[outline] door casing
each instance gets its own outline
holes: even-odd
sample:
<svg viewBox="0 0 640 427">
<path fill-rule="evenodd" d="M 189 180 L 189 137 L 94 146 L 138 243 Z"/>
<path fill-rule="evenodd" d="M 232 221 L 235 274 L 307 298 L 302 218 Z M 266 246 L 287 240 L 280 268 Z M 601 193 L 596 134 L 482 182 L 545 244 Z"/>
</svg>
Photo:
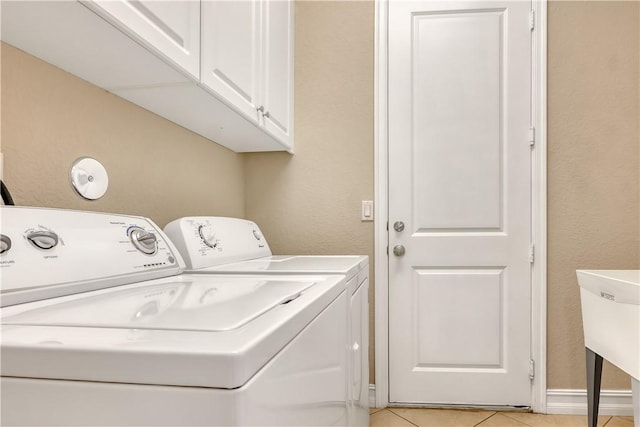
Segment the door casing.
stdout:
<svg viewBox="0 0 640 427">
<path fill-rule="evenodd" d="M 547 296 L 546 285 L 547 219 L 546 215 L 547 201 L 546 145 L 547 105 L 546 95 L 547 87 L 546 77 L 547 39 L 547 0 L 533 0 L 532 73 L 532 122 L 535 128 L 531 170 L 532 200 L 531 206 L 532 232 L 535 258 L 531 280 L 532 291 L 531 300 L 531 358 L 534 362 L 535 375 L 532 384 L 532 411 L 546 414 L 546 316 Z M 389 343 L 388 337 L 389 327 L 388 297 L 389 287 L 388 254 L 388 135 L 387 72 L 388 0 L 375 0 L 375 54 L 374 133 L 375 239 L 375 385 L 372 389 L 371 406 L 386 407 L 389 402 L 389 361 L 388 357 Z"/>
</svg>

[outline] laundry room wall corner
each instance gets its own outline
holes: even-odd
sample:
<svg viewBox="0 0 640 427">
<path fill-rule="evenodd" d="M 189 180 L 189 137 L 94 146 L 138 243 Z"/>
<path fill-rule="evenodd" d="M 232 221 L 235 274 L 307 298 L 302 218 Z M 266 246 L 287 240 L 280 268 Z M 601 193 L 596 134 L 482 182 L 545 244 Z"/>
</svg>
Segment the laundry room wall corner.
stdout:
<svg viewBox="0 0 640 427">
<path fill-rule="evenodd" d="M 275 254 L 347 254 L 368 255 L 370 272 L 370 307 L 373 307 L 373 264 L 374 232 L 373 223 L 360 220 L 362 200 L 373 200 L 374 188 L 373 92 L 374 32 L 374 1 L 297 1 L 295 5 L 295 154 L 277 153 L 245 153 L 245 202 L 247 218 L 257 222 Z M 370 316 L 370 382 L 374 382 L 373 371 L 373 320 Z"/>
<path fill-rule="evenodd" d="M 122 213 L 150 217 L 161 227 L 175 218 L 192 215 L 244 216 L 244 168 L 242 156 L 47 63 L 6 44 L 2 44 L 1 150 L 4 155 L 4 179 L 11 191 L 16 204 L 20 205 Z M 109 188 L 102 200 L 88 201 L 76 195 L 69 182 L 69 168 L 74 160 L 84 156 L 94 157 L 106 167 L 109 175 Z"/>
</svg>

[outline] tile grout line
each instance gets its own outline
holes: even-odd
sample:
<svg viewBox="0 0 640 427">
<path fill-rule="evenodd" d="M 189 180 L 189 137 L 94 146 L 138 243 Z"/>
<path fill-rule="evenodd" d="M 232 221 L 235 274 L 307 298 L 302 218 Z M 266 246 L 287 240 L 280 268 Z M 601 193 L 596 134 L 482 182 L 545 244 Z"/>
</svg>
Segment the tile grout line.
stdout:
<svg viewBox="0 0 640 427">
<path fill-rule="evenodd" d="M 481 421 L 476 424 L 474 424 L 474 427 L 476 427 L 493 417 L 497 414 L 498 414 L 497 410 L 496 412 L 493 412 L 492 414 L 485 418 Z"/>
<path fill-rule="evenodd" d="M 417 427 L 419 427 L 418 425 L 414 423 L 400 415 L 396 413 L 389 408 L 386 409 L 390 410 L 388 411 L 399 417 L 403 419 L 413 425 Z"/>
<path fill-rule="evenodd" d="M 532 427 L 531 425 L 515 418 L 510 416 L 508 412 L 501 413 L 510 419 L 511 419 L 517 422 L 527 425 L 528 427 Z M 529 412 L 532 413 L 533 415 L 533 412 Z"/>
</svg>

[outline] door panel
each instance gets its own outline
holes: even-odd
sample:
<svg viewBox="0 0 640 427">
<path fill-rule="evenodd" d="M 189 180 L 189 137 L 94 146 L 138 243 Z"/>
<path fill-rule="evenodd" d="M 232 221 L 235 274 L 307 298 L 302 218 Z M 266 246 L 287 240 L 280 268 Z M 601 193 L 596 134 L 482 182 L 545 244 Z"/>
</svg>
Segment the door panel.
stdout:
<svg viewBox="0 0 640 427">
<path fill-rule="evenodd" d="M 389 2 L 389 217 L 392 226 L 395 221 L 404 221 L 405 231 L 396 231 L 390 226 L 389 246 L 405 246 L 405 256 L 389 255 L 390 281 L 390 402 L 483 405 L 530 405 L 529 359 L 530 355 L 530 147 L 527 140 L 530 121 L 530 30 L 528 25 L 530 2 L 430 2 Z"/>
<path fill-rule="evenodd" d="M 503 314 L 503 269 L 416 269 L 414 281 L 416 296 L 413 310 L 417 313 L 415 342 L 419 343 L 415 366 L 420 369 L 443 368 L 496 368 L 501 366 L 502 359 L 502 345 L 504 340 L 502 324 Z M 447 312 L 456 314 L 443 319 L 442 314 Z M 434 328 L 439 323 L 441 327 Z"/>
<path fill-rule="evenodd" d="M 417 229 L 500 229 L 502 189 L 501 177 L 503 120 L 502 83 L 502 58 L 504 10 L 420 14 L 414 15 L 412 41 L 416 47 L 413 68 L 414 117 L 413 159 Z"/>
</svg>

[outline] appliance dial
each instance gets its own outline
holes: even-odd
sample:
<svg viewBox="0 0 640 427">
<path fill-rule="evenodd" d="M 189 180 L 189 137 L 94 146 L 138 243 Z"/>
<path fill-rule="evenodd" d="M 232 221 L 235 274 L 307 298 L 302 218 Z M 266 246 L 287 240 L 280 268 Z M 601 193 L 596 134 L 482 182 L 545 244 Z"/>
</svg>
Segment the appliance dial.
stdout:
<svg viewBox="0 0 640 427">
<path fill-rule="evenodd" d="M 254 229 L 253 232 L 253 234 L 256 239 L 257 240 L 261 240 L 261 236 L 259 232 L 258 231 Z"/>
<path fill-rule="evenodd" d="M 2 254 L 8 251 L 11 247 L 11 240 L 8 236 L 4 235 L 0 235 L 0 254 Z"/>
<path fill-rule="evenodd" d="M 34 246 L 40 249 L 49 250 L 53 248 L 58 244 L 59 240 L 58 235 L 54 232 L 47 230 L 41 230 L 33 230 L 28 232 L 26 236 L 27 240 Z"/>
<path fill-rule="evenodd" d="M 211 248 L 216 248 L 219 244 L 219 242 L 216 238 L 214 229 L 209 225 L 200 225 L 198 228 L 198 232 L 200 237 L 204 244 Z"/>
<path fill-rule="evenodd" d="M 147 231 L 140 227 L 134 226 L 129 229 L 129 236 L 131 241 L 135 248 L 144 253 L 150 255 L 154 255 L 157 251 L 157 238 L 155 234 Z"/>
</svg>

